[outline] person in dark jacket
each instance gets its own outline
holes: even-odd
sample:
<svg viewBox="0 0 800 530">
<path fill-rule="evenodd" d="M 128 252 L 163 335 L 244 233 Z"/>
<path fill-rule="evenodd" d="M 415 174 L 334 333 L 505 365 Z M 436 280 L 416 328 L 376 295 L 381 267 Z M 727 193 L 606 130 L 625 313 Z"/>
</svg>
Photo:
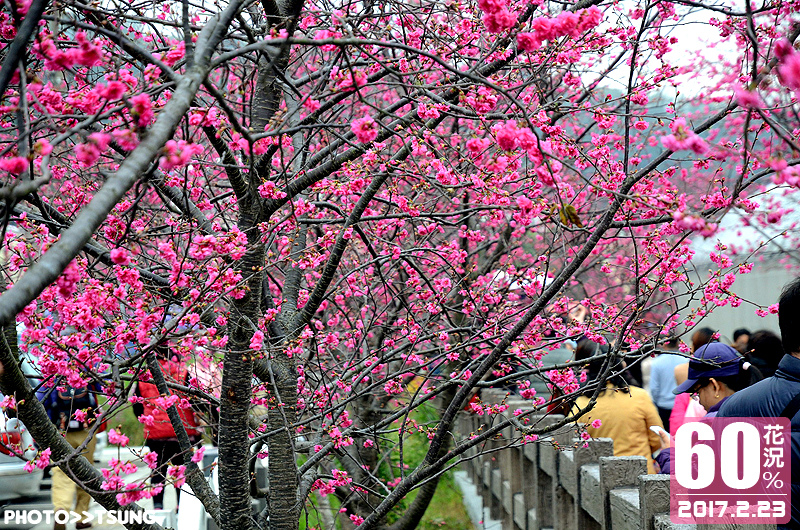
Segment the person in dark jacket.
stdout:
<svg viewBox="0 0 800 530">
<path fill-rule="evenodd" d="M 778 365 L 778 369 L 773 376 L 737 393 L 726 401 L 719 411 L 718 417 L 778 417 L 785 415 L 791 418 L 792 431 L 791 437 L 792 501 L 790 524 L 778 528 L 800 529 L 800 451 L 800 413 L 786 410 L 795 397 L 800 394 L 800 277 L 786 286 L 779 300 L 779 325 L 782 336 L 782 344 L 785 354 Z"/>
<path fill-rule="evenodd" d="M 712 418 L 717 416 L 722 406 L 738 392 L 761 380 L 761 373 L 732 347 L 718 342 L 711 342 L 700 347 L 688 363 L 688 379 L 674 389 L 673 394 L 689 393 L 708 411 L 704 418 Z M 671 469 L 672 453 L 670 449 L 672 438 L 665 432 L 660 432 L 661 451 L 655 458 L 663 474 L 669 474 Z"/>
<path fill-rule="evenodd" d="M 59 381 L 55 388 L 41 388 L 37 396 L 42 403 L 50 419 L 71 446 L 77 448 L 84 444 L 90 432 L 90 427 L 96 422 L 96 410 L 98 406 L 97 396 L 103 394 L 99 383 L 93 382 L 84 387 L 76 388 Z M 74 482 L 66 473 L 56 466 L 52 468 L 51 501 L 55 512 L 63 511 L 83 514 L 89 510 L 91 499 L 90 494 Z M 96 439 L 93 435 L 81 453 L 89 462 L 93 462 Z M 76 530 L 91 528 L 92 524 L 81 515 L 81 520 L 76 522 Z M 57 522 L 53 525 L 54 530 L 66 530 L 66 524 Z"/>
</svg>

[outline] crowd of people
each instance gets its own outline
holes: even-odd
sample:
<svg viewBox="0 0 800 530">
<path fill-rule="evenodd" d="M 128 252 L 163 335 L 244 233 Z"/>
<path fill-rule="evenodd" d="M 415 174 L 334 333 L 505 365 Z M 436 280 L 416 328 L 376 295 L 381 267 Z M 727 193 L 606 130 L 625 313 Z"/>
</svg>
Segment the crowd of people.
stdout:
<svg viewBox="0 0 800 530">
<path fill-rule="evenodd" d="M 629 375 L 627 370 L 610 372 L 614 375 L 599 389 L 591 384 L 608 366 L 606 357 L 597 354 L 607 352 L 607 347 L 584 338 L 578 341 L 573 360 L 587 360 L 580 380 L 586 381 L 586 389 L 572 406 L 573 412 L 585 408 L 594 397 L 594 406 L 581 420 L 592 437 L 606 437 L 614 439 L 614 456 L 640 455 L 647 458 L 649 473 L 669 473 L 672 464 L 671 437 L 684 422 L 713 417 L 785 417 L 790 419 L 792 427 L 791 438 L 792 499 L 791 522 L 781 528 L 800 529 L 800 412 L 800 278 L 785 287 L 778 302 L 780 336 L 766 329 L 754 332 L 742 328 L 735 331 L 729 343 L 711 328 L 700 328 L 692 334 L 689 354 L 682 352 L 679 337 L 670 337 L 658 349 L 659 353 L 649 364 L 649 373 Z M 638 386 L 643 379 L 647 381 L 648 390 Z M 601 426 L 590 426 L 594 420 L 600 420 Z"/>
</svg>

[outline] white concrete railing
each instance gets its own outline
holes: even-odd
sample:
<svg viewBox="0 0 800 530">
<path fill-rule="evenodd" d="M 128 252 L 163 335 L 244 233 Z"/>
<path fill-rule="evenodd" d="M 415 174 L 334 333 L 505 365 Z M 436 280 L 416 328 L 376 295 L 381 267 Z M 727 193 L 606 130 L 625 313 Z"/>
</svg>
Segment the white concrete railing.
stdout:
<svg viewBox="0 0 800 530">
<path fill-rule="evenodd" d="M 695 525 L 679 525 L 671 522 L 669 516 L 670 488 L 668 475 L 648 475 L 646 459 L 641 456 L 613 457 L 613 440 L 608 438 L 592 439 L 585 448 L 574 439 L 574 431 L 566 430 L 524 445 L 509 443 L 516 436 L 510 427 L 498 438 L 468 451 L 461 465 L 478 491 L 492 518 L 501 521 L 503 530 L 539 530 L 551 528 L 555 530 L 664 530 L 695 529 Z M 462 438 L 486 428 L 487 418 L 465 412 L 459 417 L 457 429 Z M 724 525 L 725 529 L 774 530 L 776 525 Z M 550 425 L 563 418 L 560 414 L 541 418 L 539 425 Z M 510 410 L 524 407 L 524 403 L 507 403 Z M 697 530 L 713 527 L 697 524 Z M 715 529 L 724 528 L 714 524 Z"/>
</svg>

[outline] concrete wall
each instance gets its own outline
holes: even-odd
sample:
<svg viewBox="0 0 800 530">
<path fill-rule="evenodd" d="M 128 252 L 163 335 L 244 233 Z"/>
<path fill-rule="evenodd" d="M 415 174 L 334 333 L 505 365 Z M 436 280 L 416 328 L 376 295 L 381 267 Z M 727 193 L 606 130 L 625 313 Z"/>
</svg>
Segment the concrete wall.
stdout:
<svg viewBox="0 0 800 530">
<path fill-rule="evenodd" d="M 739 275 L 731 290 L 744 301 L 738 309 L 728 306 L 715 308 L 711 314 L 698 321 L 698 327 L 709 327 L 720 332 L 724 342 L 731 342 L 734 329 L 745 327 L 752 332 L 765 328 L 780 335 L 776 316 L 758 317 L 755 312 L 759 308 L 755 304 L 765 307 L 776 303 L 784 286 L 797 277 L 797 273 L 788 271 L 782 264 L 778 263 L 779 256 L 765 256 L 764 261 L 756 261 L 751 273 Z M 710 262 L 705 264 L 696 264 L 696 270 L 688 273 L 689 279 L 697 285 L 709 278 L 708 270 L 717 270 L 717 266 Z M 688 316 L 691 309 L 698 307 L 698 301 L 693 302 L 686 296 L 680 296 L 679 303 L 689 303 L 688 310 L 681 311 L 682 316 Z"/>
</svg>

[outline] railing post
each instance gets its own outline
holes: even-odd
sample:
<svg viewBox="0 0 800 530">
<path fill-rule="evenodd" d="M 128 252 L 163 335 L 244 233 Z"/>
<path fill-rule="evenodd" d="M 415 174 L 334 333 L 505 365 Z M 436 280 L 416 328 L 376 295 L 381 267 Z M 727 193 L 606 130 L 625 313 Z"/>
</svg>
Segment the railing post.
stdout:
<svg viewBox="0 0 800 530">
<path fill-rule="evenodd" d="M 621 457 L 601 457 L 599 467 L 600 494 L 603 502 L 603 506 L 601 527 L 606 530 L 611 528 L 611 515 L 610 490 L 624 486 L 635 486 L 637 479 L 640 475 L 647 474 L 647 460 L 641 456 L 625 456 Z"/>
<path fill-rule="evenodd" d="M 506 530 L 514 530 L 514 496 L 522 491 L 521 458 L 522 447 L 515 443 L 501 452 L 500 460 L 500 466 L 502 479 L 501 488 L 501 495 L 503 510 L 503 528 Z M 507 427 L 503 433 L 504 437 L 508 442 L 512 442 L 515 438 L 517 434 L 513 427 Z"/>
<path fill-rule="evenodd" d="M 639 493 L 640 526 L 641 530 L 655 530 L 655 524 L 654 519 L 656 514 L 670 511 L 670 475 L 657 475 L 643 475 L 638 477 Z"/>
<path fill-rule="evenodd" d="M 537 518 L 537 506 L 539 494 L 538 487 L 539 461 L 538 457 L 539 449 L 539 442 L 531 442 L 523 445 L 522 450 L 521 468 L 522 474 L 526 479 L 523 484 L 522 491 L 524 513 L 521 528 L 530 530 L 534 530 L 534 522 Z"/>
<path fill-rule="evenodd" d="M 526 444 L 525 449 L 526 460 L 530 460 L 531 452 L 534 456 L 530 474 L 526 474 L 532 484 L 532 489 L 525 489 L 526 506 L 528 515 L 528 530 L 538 530 L 545 528 L 553 527 L 553 482 L 557 480 L 557 450 L 549 444 L 554 440 L 546 438 L 533 443 Z M 532 424 L 539 428 L 554 424 L 564 418 L 560 415 L 550 415 L 534 419 Z"/>
<path fill-rule="evenodd" d="M 502 494 L 502 487 L 503 477 L 501 467 L 501 462 L 504 454 L 503 447 L 509 442 L 501 434 L 486 441 L 486 448 L 491 452 L 485 457 L 484 472 L 484 484 L 488 488 L 487 495 L 484 499 L 490 502 L 486 503 L 490 509 L 490 515 L 492 519 L 504 521 Z M 483 400 L 487 403 L 500 403 L 506 396 L 506 392 L 500 391 L 496 389 L 488 389 L 483 392 Z"/>
<path fill-rule="evenodd" d="M 574 432 L 571 428 L 566 428 L 561 432 L 554 434 L 553 438 L 558 447 L 555 472 L 553 483 L 553 526 L 554 530 L 571 530 L 575 528 L 573 519 L 574 511 L 574 498 L 564 487 L 561 482 L 560 466 L 564 459 L 564 452 L 571 448 Z"/>
<path fill-rule="evenodd" d="M 565 429 L 558 433 L 553 433 L 549 438 L 541 439 L 539 447 L 539 467 L 541 472 L 537 474 L 537 482 L 538 496 L 536 508 L 536 522 L 533 530 L 550 527 L 558 530 L 564 527 L 564 493 L 558 481 L 558 462 L 561 449 L 567 447 L 571 438 L 571 431 Z M 554 415 L 549 418 L 551 424 L 564 418 L 560 415 Z"/>
<path fill-rule="evenodd" d="M 521 508 L 521 503 L 516 501 L 522 497 L 523 481 L 522 467 L 523 453 L 523 447 L 517 439 L 522 435 L 513 427 L 509 426 L 503 432 L 503 436 L 509 443 L 513 442 L 512 446 L 502 452 L 500 463 L 503 478 L 501 495 L 504 514 L 503 519 L 503 526 L 505 530 L 525 529 L 525 517 L 519 517 L 515 512 Z M 508 406 L 508 414 L 512 414 L 517 408 L 524 411 L 530 409 L 531 405 L 529 401 L 517 399 L 509 399 L 505 402 Z M 517 519 L 523 521 L 522 524 L 516 523 Z"/>
<path fill-rule="evenodd" d="M 600 522 L 590 515 L 583 507 L 581 480 L 582 469 L 584 465 L 598 463 L 600 458 L 613 456 L 613 440 L 609 438 L 596 438 L 580 444 L 573 452 L 573 466 L 569 475 L 563 474 L 562 481 L 568 490 L 573 490 L 574 506 L 574 512 L 573 517 L 574 527 L 583 530 L 595 530 L 600 528 Z"/>
</svg>

